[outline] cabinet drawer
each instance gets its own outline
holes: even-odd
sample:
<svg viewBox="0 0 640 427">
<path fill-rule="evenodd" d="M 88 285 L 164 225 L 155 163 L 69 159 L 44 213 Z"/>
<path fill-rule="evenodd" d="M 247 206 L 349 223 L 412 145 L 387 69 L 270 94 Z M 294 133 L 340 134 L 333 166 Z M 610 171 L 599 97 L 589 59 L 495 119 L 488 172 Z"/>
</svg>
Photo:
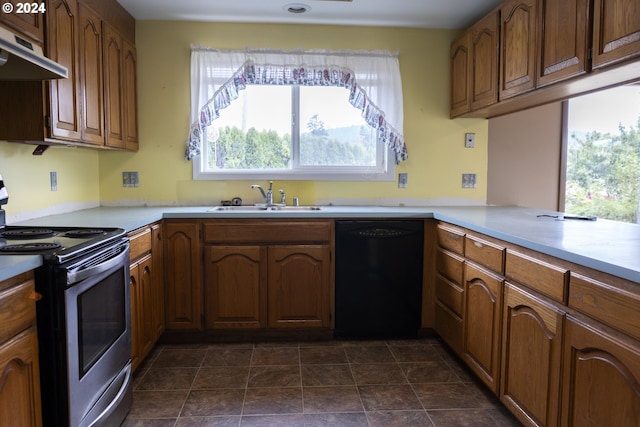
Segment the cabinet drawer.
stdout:
<svg viewBox="0 0 640 427">
<path fill-rule="evenodd" d="M 3 290 L 0 294 L 0 343 L 4 342 L 13 336 L 26 329 L 34 322 L 36 317 L 35 304 L 36 297 L 34 283 L 32 275 L 25 275 L 25 281 Z"/>
<path fill-rule="evenodd" d="M 439 273 L 456 284 L 462 285 L 463 281 L 463 272 L 464 259 L 457 255 L 444 250 L 438 249 L 436 255 L 436 268 Z"/>
<path fill-rule="evenodd" d="M 485 266 L 501 275 L 504 271 L 505 248 L 490 242 L 484 240 L 476 236 L 469 235 L 467 234 L 465 238 L 465 254 L 466 258 L 473 260 L 480 264 Z"/>
<path fill-rule="evenodd" d="M 437 226 L 437 238 L 439 246 L 446 249 L 458 254 L 463 255 L 464 253 L 464 231 L 444 225 L 439 223 Z"/>
<path fill-rule="evenodd" d="M 436 298 L 450 309 L 457 315 L 462 317 L 463 296 L 464 294 L 463 288 L 451 282 L 440 275 L 436 275 L 435 286 L 435 290 Z"/>
<path fill-rule="evenodd" d="M 204 224 L 204 238 L 206 243 L 243 243 L 252 242 L 275 243 L 290 242 L 294 243 L 329 242 L 331 237 L 331 221 L 274 221 L 264 220 L 260 221 L 218 220 L 217 221 Z"/>
<path fill-rule="evenodd" d="M 147 253 L 151 251 L 151 228 L 146 228 L 146 229 L 139 231 L 133 233 L 129 235 L 130 241 L 130 259 L 134 260 Z"/>
<path fill-rule="evenodd" d="M 506 256 L 505 275 L 528 287 L 554 299 L 559 302 L 565 303 L 567 299 L 568 278 L 569 274 L 568 270 L 522 254 L 508 250 Z"/>
<path fill-rule="evenodd" d="M 572 272 L 569 283 L 569 294 L 568 305 L 612 327 L 630 335 L 636 339 L 640 339 L 640 297 L 640 292 L 634 293 Z"/>
<path fill-rule="evenodd" d="M 460 355 L 462 347 L 462 319 L 438 301 L 436 301 L 435 308 L 435 327 L 436 331 L 440 336 L 451 348 L 456 354 Z"/>
</svg>

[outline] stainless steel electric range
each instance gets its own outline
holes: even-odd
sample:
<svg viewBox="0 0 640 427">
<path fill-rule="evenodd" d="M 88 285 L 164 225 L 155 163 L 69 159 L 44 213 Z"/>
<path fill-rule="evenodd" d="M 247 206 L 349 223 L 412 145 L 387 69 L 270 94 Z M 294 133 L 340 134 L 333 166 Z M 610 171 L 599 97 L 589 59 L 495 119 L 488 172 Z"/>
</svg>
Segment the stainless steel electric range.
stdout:
<svg viewBox="0 0 640 427">
<path fill-rule="evenodd" d="M 123 421 L 131 406 L 131 326 L 129 304 L 129 243 L 124 230 L 116 228 L 101 229 L 64 227 L 25 227 L 10 226 L 0 228 L 0 255 L 35 254 L 43 256 L 43 265 L 35 271 L 35 289 L 42 297 L 36 303 L 43 417 L 44 426 L 117 426 Z"/>
</svg>

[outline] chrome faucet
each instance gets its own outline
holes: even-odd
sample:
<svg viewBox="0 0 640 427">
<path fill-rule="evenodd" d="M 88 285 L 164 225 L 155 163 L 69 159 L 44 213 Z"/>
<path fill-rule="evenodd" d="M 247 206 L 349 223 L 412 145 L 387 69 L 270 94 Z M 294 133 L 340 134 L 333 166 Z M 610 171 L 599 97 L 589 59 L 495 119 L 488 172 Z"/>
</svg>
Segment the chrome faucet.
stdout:
<svg viewBox="0 0 640 427">
<path fill-rule="evenodd" d="M 266 193 L 265 192 L 261 186 L 257 184 L 251 185 L 252 190 L 253 189 L 257 189 L 261 192 L 263 199 L 267 206 L 268 207 L 273 205 L 273 191 L 272 189 L 273 181 L 269 181 L 269 187 Z"/>
<path fill-rule="evenodd" d="M 286 198 L 285 191 L 282 189 L 279 190 L 279 191 L 281 198 L 280 204 L 284 206 L 285 204 L 286 206 Z"/>
</svg>

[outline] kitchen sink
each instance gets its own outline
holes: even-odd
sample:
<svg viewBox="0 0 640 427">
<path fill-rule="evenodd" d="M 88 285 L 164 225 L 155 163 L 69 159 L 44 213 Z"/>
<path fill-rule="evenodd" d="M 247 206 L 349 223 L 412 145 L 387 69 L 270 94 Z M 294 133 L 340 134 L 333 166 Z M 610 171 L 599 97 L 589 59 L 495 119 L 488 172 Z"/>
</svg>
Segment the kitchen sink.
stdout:
<svg viewBox="0 0 640 427">
<path fill-rule="evenodd" d="M 259 212 L 263 211 L 268 212 L 270 211 L 289 212 L 321 211 L 323 208 L 316 206 L 269 206 L 271 207 L 263 206 L 257 206 L 217 206 L 208 210 L 208 212 L 237 212 L 241 213 L 246 212 Z"/>
</svg>

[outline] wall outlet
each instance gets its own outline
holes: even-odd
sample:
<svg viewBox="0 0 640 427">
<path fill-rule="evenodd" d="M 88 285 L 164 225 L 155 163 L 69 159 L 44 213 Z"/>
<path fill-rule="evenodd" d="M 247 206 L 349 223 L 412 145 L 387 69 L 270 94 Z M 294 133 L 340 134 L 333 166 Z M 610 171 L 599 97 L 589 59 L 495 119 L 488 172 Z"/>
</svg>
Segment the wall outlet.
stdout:
<svg viewBox="0 0 640 427">
<path fill-rule="evenodd" d="M 57 172 L 53 171 L 51 171 L 50 174 L 50 185 L 51 191 L 57 191 Z"/>
<path fill-rule="evenodd" d="M 123 187 L 138 187 L 139 185 L 139 179 L 138 172 L 123 172 L 122 175 L 122 183 Z"/>
<path fill-rule="evenodd" d="M 476 188 L 477 186 L 476 178 L 476 174 L 462 174 L 462 188 Z"/>
<path fill-rule="evenodd" d="M 398 188 L 407 188 L 408 184 L 408 173 L 399 173 L 398 176 Z"/>
<path fill-rule="evenodd" d="M 466 133 L 465 136 L 465 147 L 468 148 L 474 148 L 475 146 L 475 133 Z"/>
</svg>

